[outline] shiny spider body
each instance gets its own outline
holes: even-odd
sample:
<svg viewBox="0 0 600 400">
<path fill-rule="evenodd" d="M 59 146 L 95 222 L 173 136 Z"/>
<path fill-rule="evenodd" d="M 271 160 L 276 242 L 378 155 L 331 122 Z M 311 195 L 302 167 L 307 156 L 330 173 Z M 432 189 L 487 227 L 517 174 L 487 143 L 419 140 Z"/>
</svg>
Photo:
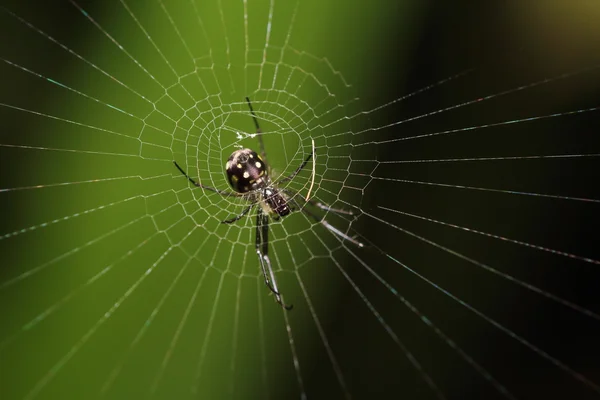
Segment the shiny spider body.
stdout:
<svg viewBox="0 0 600 400">
<path fill-rule="evenodd" d="M 250 193 L 253 201 L 260 202 L 267 214 L 271 212 L 276 214 L 281 217 L 288 215 L 291 210 L 285 197 L 272 183 L 268 171 L 268 167 L 264 159 L 254 151 L 250 149 L 241 149 L 232 153 L 227 162 L 226 167 L 226 173 L 231 186 L 237 193 Z"/>
<path fill-rule="evenodd" d="M 339 214 L 352 215 L 352 212 L 336 209 L 304 197 L 299 193 L 291 189 L 280 187 L 282 183 L 290 181 L 303 169 L 314 155 L 314 141 L 312 151 L 300 166 L 289 176 L 272 181 L 269 172 L 268 164 L 260 127 L 249 98 L 246 98 L 255 126 L 260 148 L 260 154 L 248 148 L 234 151 L 228 159 L 225 165 L 225 170 L 228 181 L 234 191 L 233 192 L 216 189 L 196 182 L 173 160 L 176 167 L 194 186 L 214 192 L 226 197 L 242 197 L 251 203 L 240 214 L 221 223 L 230 224 L 238 221 L 250 212 L 254 206 L 259 205 L 256 217 L 256 242 L 255 246 L 265 283 L 275 296 L 277 302 L 286 309 L 291 309 L 293 305 L 286 305 L 282 300 L 268 253 L 268 240 L 269 216 L 276 220 L 289 214 L 293 211 L 298 210 L 322 225 L 332 233 L 342 239 L 351 242 L 359 247 L 363 247 L 362 243 L 344 233 L 330 224 L 323 218 L 308 210 L 304 205 L 309 204 L 323 210 Z"/>
</svg>

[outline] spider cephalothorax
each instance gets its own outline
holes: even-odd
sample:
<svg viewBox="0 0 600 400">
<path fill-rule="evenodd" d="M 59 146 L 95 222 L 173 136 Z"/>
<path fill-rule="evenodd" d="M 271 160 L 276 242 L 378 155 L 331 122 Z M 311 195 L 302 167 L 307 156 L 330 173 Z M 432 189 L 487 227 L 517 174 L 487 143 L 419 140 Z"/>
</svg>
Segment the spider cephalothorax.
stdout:
<svg viewBox="0 0 600 400">
<path fill-rule="evenodd" d="M 336 209 L 304 197 L 299 193 L 289 188 L 278 187 L 279 184 L 290 181 L 302 170 L 314 155 L 314 140 L 312 151 L 304 161 L 291 175 L 272 181 L 269 175 L 269 167 L 266 160 L 266 154 L 259 124 L 249 99 L 246 98 L 255 126 L 260 148 L 260 154 L 248 148 L 234 151 L 228 159 L 225 168 L 227 178 L 234 192 L 221 190 L 198 183 L 188 176 L 186 172 L 174 161 L 175 165 L 184 176 L 195 186 L 212 191 L 227 197 L 243 197 L 251 203 L 238 215 L 221 222 L 229 225 L 239 220 L 249 213 L 255 205 L 259 204 L 256 223 L 256 252 L 259 258 L 263 276 L 266 284 L 275 295 L 277 302 L 287 309 L 292 309 L 291 305 L 285 305 L 278 290 L 277 283 L 268 253 L 268 238 L 269 216 L 275 219 L 288 215 L 292 210 L 298 210 L 324 226 L 328 230 L 342 239 L 349 241 L 362 248 L 363 244 L 334 227 L 323 218 L 319 217 L 304 207 L 299 203 L 310 204 L 321 209 L 339 214 L 353 215 L 348 211 Z"/>
</svg>

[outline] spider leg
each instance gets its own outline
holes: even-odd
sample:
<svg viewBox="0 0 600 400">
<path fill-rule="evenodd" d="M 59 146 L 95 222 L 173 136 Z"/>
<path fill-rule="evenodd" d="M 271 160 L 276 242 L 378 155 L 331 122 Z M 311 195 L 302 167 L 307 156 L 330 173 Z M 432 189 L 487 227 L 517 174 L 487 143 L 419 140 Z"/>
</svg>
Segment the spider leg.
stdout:
<svg viewBox="0 0 600 400">
<path fill-rule="evenodd" d="M 291 310 L 294 305 L 287 305 L 282 301 L 280 293 L 278 291 L 277 284 L 268 254 L 268 216 L 263 211 L 261 207 L 258 207 L 256 230 L 256 252 L 259 258 L 260 263 L 266 286 L 273 292 L 278 303 L 287 310 Z"/>
<path fill-rule="evenodd" d="M 262 131 L 260 128 L 257 117 L 256 116 L 250 101 L 249 97 L 246 97 L 246 100 L 253 118 L 254 123 L 256 128 L 256 132 L 258 137 L 261 155 L 264 159 L 264 160 L 266 164 L 267 160 L 265 148 L 262 136 Z"/>
<path fill-rule="evenodd" d="M 312 150 L 311 152 L 301 165 L 290 175 L 284 178 L 277 181 L 276 184 L 280 184 L 291 180 L 303 169 L 313 156 Z"/>
<path fill-rule="evenodd" d="M 283 189 L 278 189 L 280 190 L 292 198 L 297 196 L 306 203 L 308 203 L 323 210 L 331 212 L 338 214 L 351 215 L 355 214 L 351 211 L 331 207 L 323 203 L 315 201 L 311 199 L 307 199 L 299 193 L 294 190 L 287 188 Z"/>
<path fill-rule="evenodd" d="M 173 161 L 174 164 L 181 173 L 193 184 L 197 187 L 198 187 L 218 193 L 224 196 L 231 197 L 238 197 L 242 195 L 242 194 L 235 193 L 219 190 L 218 189 L 200 184 L 195 181 L 178 165 L 176 161 Z"/>
<path fill-rule="evenodd" d="M 361 248 L 363 248 L 364 244 L 349 236 L 333 226 L 327 221 L 323 218 L 318 216 L 305 208 L 300 206 L 296 200 L 290 197 L 290 201 L 295 204 L 295 205 L 299 210 L 307 215 L 317 222 L 321 224 L 331 232 L 339 237 L 352 243 Z"/>
<path fill-rule="evenodd" d="M 221 223 L 228 224 L 234 223 L 244 217 L 245 215 L 249 213 L 249 211 L 253 208 L 256 203 L 253 203 L 245 209 L 238 215 L 237 216 L 230 219 L 225 220 L 221 221 Z"/>
</svg>

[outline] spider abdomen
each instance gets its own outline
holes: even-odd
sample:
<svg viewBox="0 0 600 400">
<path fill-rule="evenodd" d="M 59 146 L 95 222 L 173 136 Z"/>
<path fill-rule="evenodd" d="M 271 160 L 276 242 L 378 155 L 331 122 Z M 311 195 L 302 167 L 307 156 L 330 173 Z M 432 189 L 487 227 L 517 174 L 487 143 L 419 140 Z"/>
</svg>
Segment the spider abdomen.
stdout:
<svg viewBox="0 0 600 400">
<path fill-rule="evenodd" d="M 233 152 L 230 156 L 226 164 L 226 173 L 230 184 L 235 191 L 239 193 L 246 193 L 261 188 L 267 184 L 267 168 L 266 164 L 259 154 L 250 149 L 241 149 Z"/>
<path fill-rule="evenodd" d="M 288 215 L 291 210 L 284 196 L 280 194 L 278 190 L 271 186 L 264 189 L 263 194 L 264 201 L 272 211 L 282 217 Z"/>
</svg>

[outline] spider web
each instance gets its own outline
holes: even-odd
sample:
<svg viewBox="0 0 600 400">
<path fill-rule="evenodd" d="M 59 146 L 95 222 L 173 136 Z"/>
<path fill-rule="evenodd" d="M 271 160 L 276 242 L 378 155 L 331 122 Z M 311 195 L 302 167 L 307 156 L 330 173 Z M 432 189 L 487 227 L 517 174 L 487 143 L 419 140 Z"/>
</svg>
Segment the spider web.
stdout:
<svg viewBox="0 0 600 400">
<path fill-rule="evenodd" d="M 350 65 L 366 62 L 359 43 L 343 54 L 304 40 L 318 24 L 311 5 L 276 2 L 147 2 L 123 0 L 101 5 L 74 1 L 64 8 L 11 4 L 2 12 L 2 27 L 23 46 L 7 41 L 1 48 L 3 87 L 0 103 L 3 121 L 1 202 L 6 213 L 0 234 L 3 267 L 0 282 L 3 310 L 0 344 L 3 398 L 339 398 L 400 395 L 409 398 L 600 398 L 597 337 L 599 333 L 597 217 L 598 146 L 594 143 L 598 125 L 598 63 L 583 40 L 567 59 L 542 68 L 529 62 L 543 57 L 512 47 L 511 56 L 488 54 L 462 68 L 448 67 L 442 76 L 386 60 L 382 82 L 361 82 L 363 71 Z M 296 307 L 290 313 L 280 309 L 265 286 L 255 251 L 255 212 L 228 226 L 220 222 L 241 213 L 249 203 L 191 186 L 172 164 L 175 159 L 196 181 L 226 191 L 225 161 L 236 148 L 258 149 L 258 140 L 245 97 L 249 96 L 262 129 L 269 164 L 275 177 L 290 175 L 316 146 L 316 158 L 285 187 L 326 205 L 352 212 L 350 216 L 305 206 L 338 230 L 366 244 L 362 250 L 300 211 L 269 224 L 269 251 L 283 298 Z M 345 5 L 339 3 L 328 31 L 333 36 Z"/>
</svg>

